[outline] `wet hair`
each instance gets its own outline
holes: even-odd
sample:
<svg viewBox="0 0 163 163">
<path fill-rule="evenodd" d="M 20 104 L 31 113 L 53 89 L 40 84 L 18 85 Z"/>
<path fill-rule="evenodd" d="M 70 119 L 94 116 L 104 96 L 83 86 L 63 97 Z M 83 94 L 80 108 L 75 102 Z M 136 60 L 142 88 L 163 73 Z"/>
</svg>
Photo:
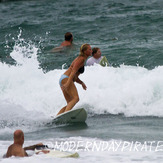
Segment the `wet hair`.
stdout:
<svg viewBox="0 0 163 163">
<path fill-rule="evenodd" d="M 79 56 L 85 56 L 84 52 L 89 48 L 87 47 L 91 45 L 87 44 L 83 44 L 80 48 L 80 52 Z"/>
<path fill-rule="evenodd" d="M 92 55 L 93 57 L 96 52 L 97 54 L 97 51 L 101 48 L 95 47 L 92 49 Z"/>
<path fill-rule="evenodd" d="M 65 41 L 70 41 L 73 36 L 72 33 L 68 32 L 65 34 Z"/>
</svg>

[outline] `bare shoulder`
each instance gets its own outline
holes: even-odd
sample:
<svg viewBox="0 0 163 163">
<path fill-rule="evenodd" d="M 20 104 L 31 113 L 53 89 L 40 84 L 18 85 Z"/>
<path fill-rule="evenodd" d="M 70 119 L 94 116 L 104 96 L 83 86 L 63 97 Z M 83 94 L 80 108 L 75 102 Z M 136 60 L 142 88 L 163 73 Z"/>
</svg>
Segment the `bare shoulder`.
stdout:
<svg viewBox="0 0 163 163">
<path fill-rule="evenodd" d="M 6 157 L 11 157 L 12 155 L 12 150 L 14 145 L 13 144 L 9 146 L 6 154 Z"/>
<path fill-rule="evenodd" d="M 83 57 L 79 57 L 77 58 L 75 59 L 77 60 L 74 60 L 73 68 L 77 68 L 78 69 L 82 66 L 84 65 L 85 59 Z"/>
<path fill-rule="evenodd" d="M 76 61 L 77 64 L 83 64 L 85 61 L 84 57 L 80 56 L 79 56 Z"/>
<path fill-rule="evenodd" d="M 9 146 L 6 156 L 7 157 L 15 156 L 22 157 L 27 156 L 23 148 L 19 145 L 14 144 L 10 146 Z"/>
</svg>

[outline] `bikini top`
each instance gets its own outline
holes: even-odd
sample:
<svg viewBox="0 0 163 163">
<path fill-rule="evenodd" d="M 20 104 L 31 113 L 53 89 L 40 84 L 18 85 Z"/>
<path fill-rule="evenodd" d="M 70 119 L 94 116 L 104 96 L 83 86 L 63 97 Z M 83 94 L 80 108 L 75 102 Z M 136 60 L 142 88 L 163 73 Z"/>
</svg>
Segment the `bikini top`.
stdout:
<svg viewBox="0 0 163 163">
<path fill-rule="evenodd" d="M 84 74 L 84 65 L 83 67 L 79 68 L 78 72 L 82 74 L 83 72 Z"/>
</svg>

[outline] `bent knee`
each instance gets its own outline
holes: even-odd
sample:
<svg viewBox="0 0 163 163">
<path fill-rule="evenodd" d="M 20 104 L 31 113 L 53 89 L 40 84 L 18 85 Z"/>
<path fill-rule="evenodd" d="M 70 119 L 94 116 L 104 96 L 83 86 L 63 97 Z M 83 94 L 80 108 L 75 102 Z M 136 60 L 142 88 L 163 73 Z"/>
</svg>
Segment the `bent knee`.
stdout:
<svg viewBox="0 0 163 163">
<path fill-rule="evenodd" d="M 75 97 L 74 99 L 76 103 L 79 101 L 79 97 Z"/>
</svg>

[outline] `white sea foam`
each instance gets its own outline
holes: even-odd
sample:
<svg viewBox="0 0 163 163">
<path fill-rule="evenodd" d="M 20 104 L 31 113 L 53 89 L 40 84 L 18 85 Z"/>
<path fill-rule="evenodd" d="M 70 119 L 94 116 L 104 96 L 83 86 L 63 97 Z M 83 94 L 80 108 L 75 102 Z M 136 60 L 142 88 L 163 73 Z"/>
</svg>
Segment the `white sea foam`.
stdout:
<svg viewBox="0 0 163 163">
<path fill-rule="evenodd" d="M 122 65 L 119 67 L 102 67 L 99 65 L 94 65 L 96 66 L 85 67 L 85 73 L 79 77 L 84 81 L 88 88 L 85 92 L 80 85 L 76 84 L 79 94 L 80 100 L 76 107 L 85 107 L 90 112 L 98 114 L 105 113 L 117 114 L 122 113 L 128 116 L 163 116 L 163 76 L 161 75 L 163 72 L 163 66 L 159 66 L 152 70 L 148 70 L 145 68 L 137 66 L 128 66 Z M 0 81 L 0 105 L 1 111 L 0 118 L 2 119 L 7 110 L 9 113 L 18 114 L 18 109 L 22 117 L 26 117 L 30 111 L 34 114 L 36 119 L 43 115 L 46 119 L 52 115 L 56 115 L 60 108 L 67 104 L 66 103 L 58 83 L 60 76 L 64 73 L 65 69 L 56 69 L 45 74 L 39 67 L 39 64 L 36 57 L 38 49 L 31 43 L 27 43 L 19 38 L 19 42 L 16 43 L 10 56 L 15 59 L 18 65 L 10 66 L 6 64 L 0 63 L 0 72 L 1 76 Z"/>
<path fill-rule="evenodd" d="M 45 121 L 52 115 L 56 115 L 60 108 L 64 106 L 66 103 L 59 86 L 58 82 L 61 74 L 63 74 L 65 70 L 54 70 L 47 73 L 43 73 L 39 66 L 36 55 L 37 55 L 37 49 L 33 45 L 28 47 L 31 47 L 30 55 L 24 55 L 22 63 L 22 58 L 18 56 L 25 52 L 21 50 L 22 46 L 15 45 L 14 49 L 11 54 L 14 59 L 18 61 L 18 65 L 10 66 L 6 64 L 0 63 L 0 111 L 0 118 L 1 122 L 0 131 L 1 137 L 5 136 L 9 134 L 13 134 L 13 130 L 21 127 L 24 132 L 31 130 L 36 126 L 37 130 L 40 124 L 36 124 Z M 85 92 L 80 85 L 76 85 L 79 93 L 80 100 L 76 107 L 85 107 L 88 112 L 99 114 L 106 113 L 116 114 L 123 113 L 127 116 L 163 116 L 162 106 L 163 108 L 163 78 L 161 74 L 163 73 L 163 65 L 152 70 L 148 70 L 142 67 L 128 66 L 122 65 L 116 68 L 112 67 L 102 67 L 98 65 L 85 68 L 85 73 L 79 77 L 86 83 L 88 89 Z M 29 158 L 16 158 L 2 159 L 2 155 L 6 152 L 7 147 L 13 142 L 11 141 L 0 141 L 1 148 L 0 151 L 1 155 L 0 158 L 2 162 L 55 162 L 53 161 L 62 162 L 93 162 L 91 161 L 100 162 L 126 162 L 139 162 L 143 161 L 150 162 L 159 162 L 162 157 L 159 152 L 151 151 L 120 151 L 122 150 L 114 151 L 79 151 L 80 159 L 69 158 L 69 159 L 54 158 L 43 155 L 35 155 Z M 98 145 L 101 140 L 89 138 L 73 138 L 71 141 L 93 142 L 96 141 Z M 26 145 L 38 143 L 34 141 L 25 141 Z M 57 141 L 69 141 L 71 140 L 63 138 Z M 50 141 L 54 142 L 57 140 L 45 140 L 44 144 Z M 81 149 L 86 148 L 83 145 Z M 110 143 L 113 140 L 109 140 Z"/>
<path fill-rule="evenodd" d="M 112 163 L 127 162 L 161 162 L 163 156 L 162 155 L 162 151 L 155 150 L 157 149 L 157 145 L 144 144 L 145 142 L 140 143 L 136 142 L 129 142 L 118 140 L 112 140 L 104 141 L 100 139 L 94 138 L 76 137 L 70 138 L 68 138 L 43 140 L 44 145 L 45 143 L 52 144 L 57 142 L 60 143 L 64 143 L 68 142 L 71 143 L 73 142 L 81 145 L 78 145 L 78 150 L 73 150 L 68 152 L 78 152 L 79 156 L 79 158 L 57 158 L 43 154 L 35 155 L 36 154 L 29 153 L 33 156 L 26 158 L 17 158 L 13 157 L 5 159 L 2 159 L 2 154 L 6 153 L 7 147 L 13 142 L 9 141 L 0 141 L 1 146 L 0 151 L 1 154 L 0 157 L 1 162 L 32 162 L 30 163 L 37 162 L 61 162 L 92 162 L 92 161 L 97 162 L 108 162 L 108 161 Z M 25 146 L 31 145 L 37 143 L 36 141 L 25 141 Z"/>
<path fill-rule="evenodd" d="M 151 115 L 156 116 L 163 116 L 162 106 L 163 108 L 163 77 L 160 75 L 163 71 L 163 66 L 158 67 L 152 70 L 148 70 L 142 67 L 126 66 L 122 65 L 118 68 L 109 67 L 105 68 L 99 66 L 89 67 L 86 70 L 86 72 L 83 77 L 83 80 L 87 82 L 88 90 L 83 99 L 82 100 L 83 103 L 89 104 L 96 113 L 102 113 L 105 111 L 114 114 L 123 113 L 127 116 L 147 116 Z"/>
</svg>

